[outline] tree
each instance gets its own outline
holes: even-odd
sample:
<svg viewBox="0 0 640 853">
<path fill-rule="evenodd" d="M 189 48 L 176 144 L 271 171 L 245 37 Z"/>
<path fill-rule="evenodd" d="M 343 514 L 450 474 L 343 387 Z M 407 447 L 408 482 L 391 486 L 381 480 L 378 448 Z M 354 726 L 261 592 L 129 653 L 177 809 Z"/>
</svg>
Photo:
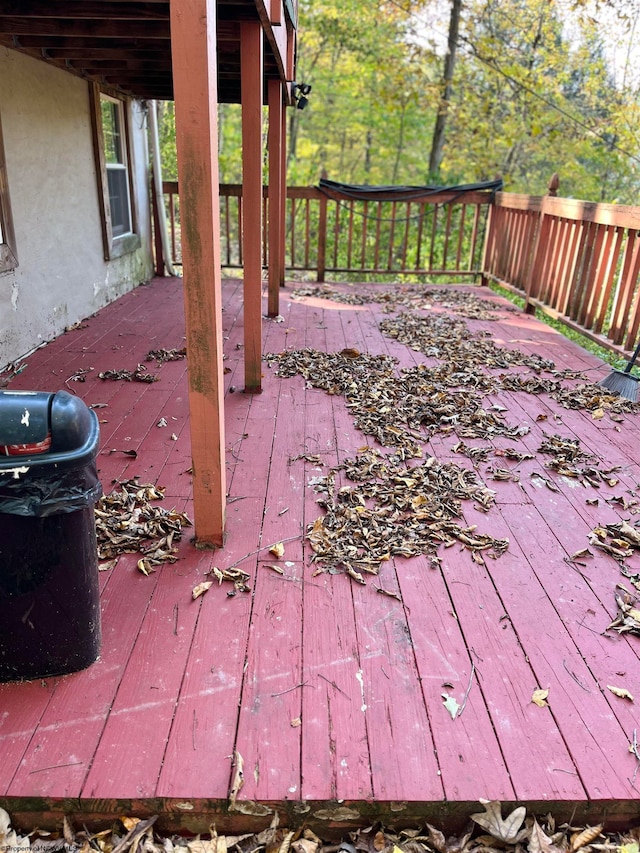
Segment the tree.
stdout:
<svg viewBox="0 0 640 853">
<path fill-rule="evenodd" d="M 431 151 L 429 161 L 429 175 L 431 179 L 438 179 L 443 152 L 447 113 L 451 97 L 462 5 L 462 0 L 452 0 L 448 37 L 448 45 L 444 65 L 444 71 L 442 85 L 442 98 L 439 106 L 434 128 Z"/>
</svg>

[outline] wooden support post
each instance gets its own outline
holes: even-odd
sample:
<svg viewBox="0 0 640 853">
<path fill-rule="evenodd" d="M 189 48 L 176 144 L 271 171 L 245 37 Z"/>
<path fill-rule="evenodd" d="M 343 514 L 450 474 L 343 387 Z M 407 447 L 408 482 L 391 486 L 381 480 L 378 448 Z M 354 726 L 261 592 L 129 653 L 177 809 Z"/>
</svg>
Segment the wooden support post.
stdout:
<svg viewBox="0 0 640 853">
<path fill-rule="evenodd" d="M 240 27 L 241 47 L 242 153 L 243 181 L 243 233 L 242 237 L 244 269 L 244 331 L 245 393 L 256 393 L 261 392 L 262 366 L 262 133 L 263 71 L 263 33 L 260 21 L 243 21 Z"/>
<path fill-rule="evenodd" d="M 217 79 L 215 22 L 216 18 L 216 0 L 182 0 L 170 4 L 173 76 L 176 118 L 176 136 L 181 198 L 183 270 L 188 365 L 195 535 L 199 545 L 222 546 L 224 539 L 226 498 L 222 332 L 222 303 L 219 236 L 219 187 L 217 141 Z"/>
<path fill-rule="evenodd" d="M 281 116 L 282 129 L 281 130 L 281 166 L 280 171 L 281 187 L 280 196 L 281 200 L 280 213 L 281 220 L 280 229 L 279 268 L 279 277 L 280 287 L 285 287 L 286 263 L 286 219 L 288 206 L 286 166 L 287 161 L 286 150 L 287 128 L 287 121 L 286 110 L 283 105 Z"/>
<path fill-rule="evenodd" d="M 269 126 L 268 133 L 269 163 L 268 212 L 268 317 L 276 317 L 279 313 L 279 305 L 281 237 L 280 230 L 282 226 L 281 205 L 285 202 L 282 198 L 282 182 L 280 173 L 282 166 L 282 130 L 283 94 L 281 80 L 273 78 L 268 81 Z"/>
<path fill-rule="evenodd" d="M 153 247 L 155 275 L 160 277 L 165 275 L 165 262 L 160 229 L 160 217 L 156 195 L 153 189 L 154 180 L 153 171 L 153 164 L 151 168 L 150 192 L 153 224 Z"/>
</svg>

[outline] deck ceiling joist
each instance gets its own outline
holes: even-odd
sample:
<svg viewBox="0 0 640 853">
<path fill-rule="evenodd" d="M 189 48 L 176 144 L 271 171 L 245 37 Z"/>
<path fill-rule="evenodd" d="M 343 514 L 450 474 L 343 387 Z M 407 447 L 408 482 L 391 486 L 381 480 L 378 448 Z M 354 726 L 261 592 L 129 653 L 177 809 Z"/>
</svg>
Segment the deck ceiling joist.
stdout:
<svg viewBox="0 0 640 853">
<path fill-rule="evenodd" d="M 22 52 L 91 81 L 114 88 L 124 94 L 144 99 L 173 99 L 170 16 L 170 3 L 166 0 L 111 0 L 107 2 L 72 0 L 33 1 L 9 0 L 0 6 L 0 45 Z M 221 102 L 236 103 L 240 102 L 240 21 L 259 19 L 257 0 L 220 0 L 217 4 L 218 96 Z M 265 46 L 265 77 L 278 76 L 278 68 L 267 39 Z"/>
</svg>

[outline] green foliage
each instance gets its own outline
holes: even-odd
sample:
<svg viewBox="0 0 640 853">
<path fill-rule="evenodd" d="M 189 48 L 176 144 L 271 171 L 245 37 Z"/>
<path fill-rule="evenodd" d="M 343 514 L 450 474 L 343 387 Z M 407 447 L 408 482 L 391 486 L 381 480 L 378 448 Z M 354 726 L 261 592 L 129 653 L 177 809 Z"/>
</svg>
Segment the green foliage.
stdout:
<svg viewBox="0 0 640 853">
<path fill-rule="evenodd" d="M 176 144 L 175 143 L 175 111 L 173 102 L 158 102 L 158 126 L 160 145 L 160 153 L 162 165 L 163 179 L 167 181 L 176 181 L 178 178 Z"/>
<path fill-rule="evenodd" d="M 464 5 L 439 183 L 452 184 L 504 176 L 506 191 L 543 194 L 553 172 L 559 172 L 561 196 L 634 204 L 640 189 L 638 128 L 640 107 L 638 83 L 632 79 L 633 61 L 614 67 L 608 45 L 616 38 L 632 43 L 633 9 L 621 0 L 564 3 L 559 0 L 468 0 Z M 288 109 L 288 184 L 293 185 L 316 184 L 322 172 L 341 182 L 376 184 L 427 184 L 428 163 L 435 120 L 440 103 L 447 8 L 433 0 L 300 0 L 297 78 L 314 86 L 306 110 Z M 238 104 L 219 107 L 220 180 L 233 184 L 241 180 L 241 124 Z M 160 127 L 166 179 L 176 178 L 173 104 L 165 104 L 162 110 Z M 625 30 L 611 10 L 616 10 L 630 29 Z M 615 23 L 618 28 L 612 36 L 608 29 Z"/>
</svg>

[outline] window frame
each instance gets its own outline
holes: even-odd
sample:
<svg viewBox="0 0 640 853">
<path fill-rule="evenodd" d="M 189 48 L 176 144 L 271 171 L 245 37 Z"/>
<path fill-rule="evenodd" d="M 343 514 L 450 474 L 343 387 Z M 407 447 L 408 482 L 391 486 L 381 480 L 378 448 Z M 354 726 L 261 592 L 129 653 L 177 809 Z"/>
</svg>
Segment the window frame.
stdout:
<svg viewBox="0 0 640 853">
<path fill-rule="evenodd" d="M 98 194 L 105 260 L 111 260 L 135 251 L 141 247 L 141 240 L 138 227 L 137 201 L 134 189 L 134 171 L 133 148 L 130 130 L 130 100 L 110 88 L 94 84 L 89 85 L 93 139 L 98 185 Z M 127 185 L 129 194 L 130 232 L 122 235 L 114 235 L 112 226 L 111 209 L 108 181 L 101 106 L 102 96 L 121 105 L 121 140 L 127 175 Z"/>
<path fill-rule="evenodd" d="M 0 122 L 0 274 L 11 271 L 18 267 L 18 261 L 9 192 L 8 180 L 1 121 Z"/>
</svg>

